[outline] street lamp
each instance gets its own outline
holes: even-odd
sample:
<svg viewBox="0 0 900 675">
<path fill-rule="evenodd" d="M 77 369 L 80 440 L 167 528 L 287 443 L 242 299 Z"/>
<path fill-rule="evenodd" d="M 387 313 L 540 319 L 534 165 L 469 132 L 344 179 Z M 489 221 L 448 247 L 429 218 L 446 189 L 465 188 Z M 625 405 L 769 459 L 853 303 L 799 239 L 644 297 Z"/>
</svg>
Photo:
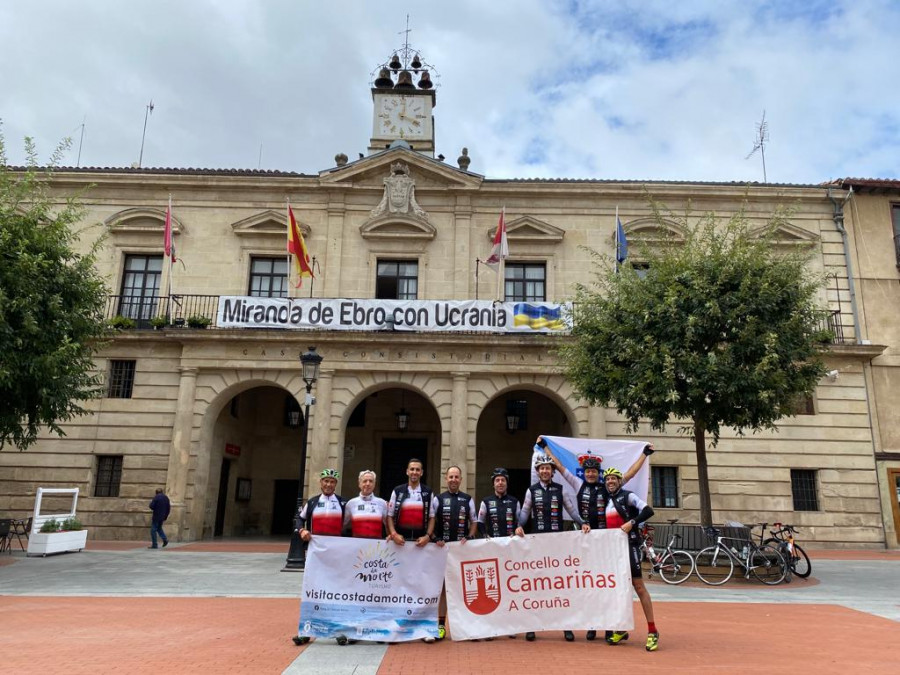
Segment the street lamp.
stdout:
<svg viewBox="0 0 900 675">
<path fill-rule="evenodd" d="M 310 408 L 315 402 L 315 398 L 311 395 L 312 387 L 318 379 L 320 366 L 324 358 L 316 352 L 316 346 L 310 346 L 307 352 L 303 353 L 300 357 L 303 379 L 306 384 L 306 390 L 304 420 L 301 436 L 301 447 L 298 491 L 295 518 L 299 516 L 303 506 L 303 488 L 306 470 L 306 459 L 308 439 Z M 300 571 L 304 569 L 305 563 L 305 550 L 296 528 L 292 532 L 289 551 L 283 571 Z"/>
</svg>

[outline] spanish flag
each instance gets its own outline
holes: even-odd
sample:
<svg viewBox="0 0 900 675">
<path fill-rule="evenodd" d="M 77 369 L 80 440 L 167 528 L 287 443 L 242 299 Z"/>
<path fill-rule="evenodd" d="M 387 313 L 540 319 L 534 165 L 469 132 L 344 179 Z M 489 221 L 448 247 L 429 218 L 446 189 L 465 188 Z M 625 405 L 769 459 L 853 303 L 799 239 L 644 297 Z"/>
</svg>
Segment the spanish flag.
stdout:
<svg viewBox="0 0 900 675">
<path fill-rule="evenodd" d="M 302 286 L 304 277 L 315 278 L 310 263 L 310 256 L 301 232 L 296 221 L 290 205 L 288 205 L 288 237 L 287 250 L 293 256 L 299 280 L 297 286 L 298 288 Z"/>
</svg>

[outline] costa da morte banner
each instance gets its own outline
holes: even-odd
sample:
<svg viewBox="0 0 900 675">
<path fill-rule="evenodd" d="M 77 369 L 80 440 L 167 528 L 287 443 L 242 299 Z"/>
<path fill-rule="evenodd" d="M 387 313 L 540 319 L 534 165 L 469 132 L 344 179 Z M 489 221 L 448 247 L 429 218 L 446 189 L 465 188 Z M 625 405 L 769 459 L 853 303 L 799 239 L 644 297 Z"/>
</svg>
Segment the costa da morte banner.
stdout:
<svg viewBox="0 0 900 675">
<path fill-rule="evenodd" d="M 564 332 L 570 329 L 569 306 L 562 304 L 526 302 L 458 301 L 343 299 L 262 298 L 239 296 L 219 296 L 216 326 L 220 328 L 261 328 L 351 330 L 387 330 L 429 332 L 456 332 L 545 333 Z"/>
</svg>

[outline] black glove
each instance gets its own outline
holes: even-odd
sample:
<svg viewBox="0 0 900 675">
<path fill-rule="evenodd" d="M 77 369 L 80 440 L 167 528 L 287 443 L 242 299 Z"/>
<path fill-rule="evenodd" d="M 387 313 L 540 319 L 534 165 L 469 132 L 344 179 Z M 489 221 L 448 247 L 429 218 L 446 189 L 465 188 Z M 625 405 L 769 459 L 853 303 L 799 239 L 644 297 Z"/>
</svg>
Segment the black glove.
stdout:
<svg viewBox="0 0 900 675">
<path fill-rule="evenodd" d="M 650 446 L 652 445 L 648 444 L 646 445 L 645 445 L 643 450 L 643 454 L 649 457 L 651 455 L 656 451 Z"/>
<path fill-rule="evenodd" d="M 538 447 L 542 448 L 546 448 L 547 447 L 547 443 L 545 439 L 541 438 L 537 443 Z"/>
</svg>

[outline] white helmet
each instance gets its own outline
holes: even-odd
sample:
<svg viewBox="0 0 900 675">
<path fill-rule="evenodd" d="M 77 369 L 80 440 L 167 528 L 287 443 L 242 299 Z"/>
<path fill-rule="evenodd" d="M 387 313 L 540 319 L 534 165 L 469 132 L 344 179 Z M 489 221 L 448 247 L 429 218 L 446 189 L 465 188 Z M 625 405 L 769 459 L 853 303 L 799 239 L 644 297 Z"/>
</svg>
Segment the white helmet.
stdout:
<svg viewBox="0 0 900 675">
<path fill-rule="evenodd" d="M 534 468 L 536 469 L 543 465 L 548 465 L 555 466 L 555 462 L 548 456 L 543 454 L 539 454 L 535 456 L 534 463 Z"/>
</svg>

